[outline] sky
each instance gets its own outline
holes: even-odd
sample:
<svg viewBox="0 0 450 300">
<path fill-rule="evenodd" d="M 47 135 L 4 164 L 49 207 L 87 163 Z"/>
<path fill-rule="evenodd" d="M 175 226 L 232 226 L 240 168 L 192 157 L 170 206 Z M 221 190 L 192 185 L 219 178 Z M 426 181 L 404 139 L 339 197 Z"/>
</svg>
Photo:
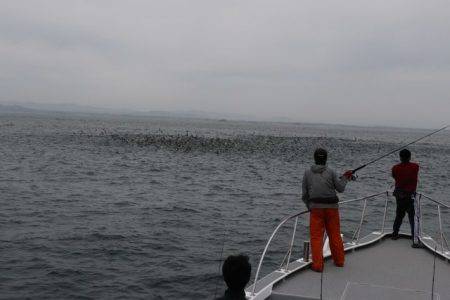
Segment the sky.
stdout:
<svg viewBox="0 0 450 300">
<path fill-rule="evenodd" d="M 72 103 L 121 110 L 136 110 L 201 111 L 249 115 L 264 119 L 287 119 L 302 122 L 389 126 L 439 127 L 450 121 L 450 1 L 380 0 L 313 1 L 303 0 L 148 0 L 144 1 L 48 0 L 2 0 L 0 4 L 0 103 Z"/>
</svg>

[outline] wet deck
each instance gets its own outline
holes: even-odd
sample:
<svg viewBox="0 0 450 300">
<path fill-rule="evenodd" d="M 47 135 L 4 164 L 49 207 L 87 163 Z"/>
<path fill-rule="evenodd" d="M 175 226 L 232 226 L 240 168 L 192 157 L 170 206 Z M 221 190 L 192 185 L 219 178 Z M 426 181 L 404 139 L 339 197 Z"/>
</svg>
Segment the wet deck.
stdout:
<svg viewBox="0 0 450 300">
<path fill-rule="evenodd" d="M 368 299 L 393 299 L 397 300 L 408 299 L 431 299 L 431 289 L 432 285 L 434 256 L 432 252 L 425 249 L 415 249 L 410 247 L 411 240 L 404 238 L 394 241 L 387 238 L 368 247 L 346 253 L 346 264 L 344 268 L 335 267 L 330 259 L 326 262 L 323 277 L 323 299 Z M 269 299 L 276 300 L 320 299 L 321 275 L 308 269 L 292 275 L 273 287 L 273 292 Z M 437 256 L 436 262 L 434 299 L 450 300 L 450 263 Z"/>
</svg>

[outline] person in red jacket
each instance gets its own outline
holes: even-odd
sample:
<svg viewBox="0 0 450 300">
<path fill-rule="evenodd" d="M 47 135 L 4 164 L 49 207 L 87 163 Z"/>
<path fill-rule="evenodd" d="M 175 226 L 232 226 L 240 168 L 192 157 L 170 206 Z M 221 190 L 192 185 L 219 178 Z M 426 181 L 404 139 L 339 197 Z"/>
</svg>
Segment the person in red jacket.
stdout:
<svg viewBox="0 0 450 300">
<path fill-rule="evenodd" d="M 418 180 L 419 165 L 416 163 L 410 162 L 411 156 L 411 152 L 406 149 L 402 149 L 399 154 L 401 162 L 392 168 L 392 176 L 395 180 L 395 186 L 394 195 L 396 198 L 396 216 L 393 227 L 392 239 L 396 240 L 399 236 L 399 230 L 406 212 L 407 213 L 411 229 L 412 240 L 415 241 L 414 234 L 414 223 L 415 209 L 414 204 L 415 196 Z M 413 246 L 417 245 L 413 242 Z"/>
</svg>

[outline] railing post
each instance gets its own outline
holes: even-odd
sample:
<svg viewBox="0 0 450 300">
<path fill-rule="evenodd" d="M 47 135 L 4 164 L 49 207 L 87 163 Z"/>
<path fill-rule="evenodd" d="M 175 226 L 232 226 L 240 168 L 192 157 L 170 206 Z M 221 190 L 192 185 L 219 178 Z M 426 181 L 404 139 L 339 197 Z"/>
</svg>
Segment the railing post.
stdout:
<svg viewBox="0 0 450 300">
<path fill-rule="evenodd" d="M 360 222 L 358 229 L 355 232 L 354 237 L 353 235 L 353 240 L 354 240 L 356 236 L 356 240 L 355 243 L 357 244 L 359 240 L 361 229 L 363 222 L 365 214 L 367 203 L 367 199 L 365 199 Z"/>
<path fill-rule="evenodd" d="M 447 239 L 446 239 L 445 235 L 443 236 L 446 247 L 447 247 L 447 251 L 450 250 Z"/>
<path fill-rule="evenodd" d="M 420 201 L 420 197 L 421 196 L 416 193 L 415 192 L 412 196 L 414 212 L 413 225 L 412 232 L 413 230 L 413 237 L 412 235 L 413 244 L 420 244 L 421 240 L 421 223 L 420 225 L 421 219 Z"/>
<path fill-rule="evenodd" d="M 438 210 L 438 214 L 439 224 L 440 233 L 441 247 L 443 253 L 444 251 L 444 238 L 442 226 L 441 213 L 440 205 L 437 205 Z"/>
<path fill-rule="evenodd" d="M 260 269 L 266 253 L 271 242 L 278 230 L 285 222 L 285 220 L 278 225 L 270 237 L 265 247 L 260 259 L 256 273 L 253 288 L 252 293 L 253 297 L 255 295 L 256 287 L 257 280 L 259 276 Z"/>
<path fill-rule="evenodd" d="M 422 204 L 421 197 L 422 199 L 422 195 L 420 192 L 418 201 L 419 211 L 419 235 L 421 239 L 423 236 L 423 217 L 422 208 Z"/>
<path fill-rule="evenodd" d="M 254 284 L 253 282 L 252 296 L 256 295 L 255 294 L 256 288 L 256 284 L 258 280 L 259 276 L 259 273 L 261 269 L 262 263 L 264 259 L 269 246 L 279 229 L 289 220 L 295 217 L 298 218 L 298 216 L 305 214 L 309 212 L 309 210 L 307 210 L 286 218 L 281 221 L 272 233 L 264 249 L 258 264 L 258 267 L 255 275 Z"/>
<path fill-rule="evenodd" d="M 289 249 L 287 261 L 285 271 L 288 271 L 291 255 L 294 242 L 296 231 L 298 221 L 298 217 L 295 218 L 294 228 L 291 241 L 290 243 L 290 247 Z"/>
<path fill-rule="evenodd" d="M 390 192 L 386 191 L 386 197 L 384 210 L 383 219 L 382 225 L 381 234 L 384 234 L 385 224 L 387 212 L 388 203 L 389 197 L 388 199 L 389 195 L 389 193 Z"/>
</svg>

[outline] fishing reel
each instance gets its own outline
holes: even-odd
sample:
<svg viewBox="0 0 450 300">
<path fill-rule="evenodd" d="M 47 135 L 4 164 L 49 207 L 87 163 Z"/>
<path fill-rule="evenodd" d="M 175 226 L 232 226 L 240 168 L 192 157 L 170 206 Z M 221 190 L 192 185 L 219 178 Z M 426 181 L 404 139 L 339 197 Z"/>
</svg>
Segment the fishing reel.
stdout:
<svg viewBox="0 0 450 300">
<path fill-rule="evenodd" d="M 354 171 L 350 170 L 348 171 L 347 171 L 342 175 L 344 176 L 350 181 L 356 181 L 357 177 L 356 173 Z"/>
</svg>

